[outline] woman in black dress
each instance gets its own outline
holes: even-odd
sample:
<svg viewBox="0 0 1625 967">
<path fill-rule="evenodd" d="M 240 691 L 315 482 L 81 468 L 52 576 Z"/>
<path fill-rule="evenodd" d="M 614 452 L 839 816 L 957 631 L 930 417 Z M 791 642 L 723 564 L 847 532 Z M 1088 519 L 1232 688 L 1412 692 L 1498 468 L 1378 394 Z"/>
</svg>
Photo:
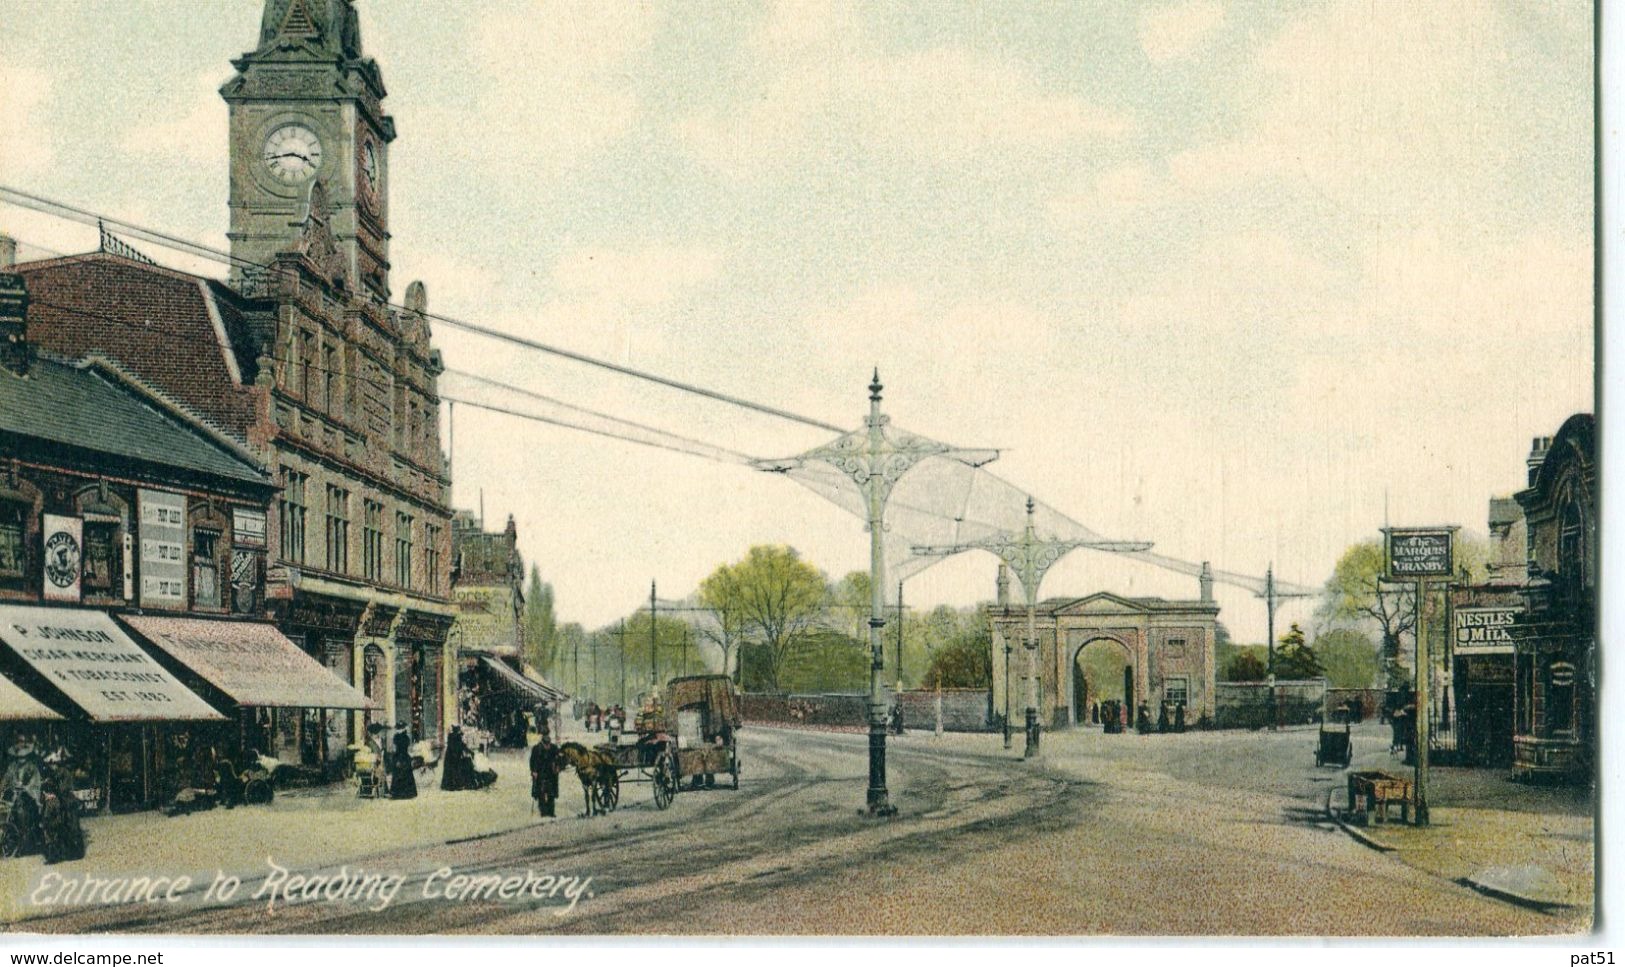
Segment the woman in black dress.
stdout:
<svg viewBox="0 0 1625 967">
<path fill-rule="evenodd" d="M 412 799 L 416 797 L 417 792 L 410 749 L 410 735 L 407 729 L 402 727 L 395 734 L 393 741 L 394 752 L 392 757 L 390 795 L 392 799 Z"/>
</svg>

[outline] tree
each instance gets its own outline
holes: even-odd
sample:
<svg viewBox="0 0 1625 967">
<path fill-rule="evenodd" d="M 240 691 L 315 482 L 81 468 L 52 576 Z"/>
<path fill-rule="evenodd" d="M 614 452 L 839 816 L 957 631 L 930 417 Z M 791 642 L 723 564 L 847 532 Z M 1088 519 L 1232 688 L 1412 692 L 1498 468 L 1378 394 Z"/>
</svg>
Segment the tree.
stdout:
<svg viewBox="0 0 1625 967">
<path fill-rule="evenodd" d="M 1356 630 L 1347 628 L 1333 630 L 1316 637 L 1313 647 L 1325 668 L 1325 674 L 1331 686 L 1339 688 L 1370 688 L 1376 683 L 1380 665 L 1376 644 L 1366 635 Z"/>
<path fill-rule="evenodd" d="M 965 620 L 961 620 L 959 628 L 951 638 L 932 652 L 929 666 L 922 684 L 925 688 L 986 688 L 991 686 L 992 679 L 991 658 L 991 630 L 984 614 L 979 609 Z"/>
<path fill-rule="evenodd" d="M 1329 621 L 1372 621 L 1381 636 L 1381 658 L 1385 677 L 1391 685 L 1402 676 L 1399 666 L 1401 636 L 1414 631 L 1416 615 L 1415 596 L 1409 588 L 1380 582 L 1385 568 L 1383 543 L 1375 540 L 1352 545 L 1343 553 L 1325 587 L 1324 595 L 1316 616 Z"/>
<path fill-rule="evenodd" d="M 857 641 L 866 641 L 868 622 L 872 608 L 871 591 L 871 575 L 864 571 L 852 571 L 831 587 L 827 606 L 829 611 L 829 625 Z"/>
<path fill-rule="evenodd" d="M 723 653 L 722 674 L 732 674 L 736 685 L 742 682 L 738 661 L 735 653 L 745 629 L 746 619 L 742 593 L 738 585 L 736 566 L 725 563 L 716 568 L 699 586 L 698 596 L 700 604 L 711 612 L 713 621 L 701 623 L 699 630 L 702 635 L 719 646 Z"/>
<path fill-rule="evenodd" d="M 1324 667 L 1312 648 L 1306 643 L 1305 634 L 1295 621 L 1287 633 L 1281 636 L 1280 645 L 1276 652 L 1274 673 L 1279 680 L 1305 680 L 1320 677 L 1324 674 Z"/>
<path fill-rule="evenodd" d="M 727 567 L 732 576 L 715 588 L 727 608 L 737 607 L 744 627 L 756 638 L 752 664 L 761 677 L 755 684 L 773 691 L 781 691 L 781 673 L 790 654 L 823 615 L 829 584 L 821 571 L 801 558 L 794 549 L 784 545 L 759 545 L 751 548 L 742 560 Z"/>
<path fill-rule="evenodd" d="M 532 664 L 549 675 L 557 676 L 556 664 L 559 658 L 553 591 L 551 585 L 542 581 L 536 566 L 532 564 L 522 615 L 522 621 L 526 655 Z"/>
<path fill-rule="evenodd" d="M 1235 654 L 1224 667 L 1224 680 L 1232 682 L 1261 682 L 1267 677 L 1266 663 L 1254 648 L 1246 648 Z"/>
</svg>

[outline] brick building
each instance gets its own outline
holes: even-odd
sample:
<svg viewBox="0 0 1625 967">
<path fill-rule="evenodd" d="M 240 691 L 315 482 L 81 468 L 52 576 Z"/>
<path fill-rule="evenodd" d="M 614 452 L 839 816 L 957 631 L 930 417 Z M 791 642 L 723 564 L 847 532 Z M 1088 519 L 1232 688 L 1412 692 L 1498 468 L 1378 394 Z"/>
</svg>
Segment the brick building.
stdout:
<svg viewBox="0 0 1625 967">
<path fill-rule="evenodd" d="M 229 106 L 231 275 L 227 283 L 158 267 L 123 248 L 17 265 L 33 296 L 32 334 L 45 349 L 70 358 L 108 356 L 242 445 L 273 470 L 280 491 L 268 529 L 268 603 L 284 633 L 343 680 L 363 690 L 383 711 L 370 714 L 434 741 L 443 738 L 454 679 L 447 638 L 454 614 L 450 601 L 451 539 L 448 468 L 441 450 L 436 380 L 443 366 L 431 343 L 423 284 L 408 285 L 403 306 L 390 305 L 387 146 L 394 136 L 393 121 L 381 111 L 384 91 L 378 64 L 362 55 L 355 14 L 347 0 L 266 0 L 256 48 L 232 62 L 238 73 L 221 90 Z M 364 724 L 362 714 L 329 720 L 323 746 L 338 756 Z"/>
<path fill-rule="evenodd" d="M 251 749 L 299 761 L 298 724 L 334 709 L 361 708 L 366 701 L 302 653 L 267 620 L 265 565 L 268 510 L 277 488 L 261 463 L 243 444 L 197 420 L 186 408 L 105 360 L 64 361 L 36 353 L 19 325 L 0 350 L 0 676 L 58 714 L 51 724 L 0 714 L 0 732 L 43 729 L 50 744 L 67 746 L 78 762 L 81 797 L 93 808 L 130 809 L 168 800 L 204 768 L 204 749 L 236 760 Z M 216 653 L 229 642 L 232 667 L 223 670 L 195 658 Z M 272 695 L 252 689 L 254 677 L 274 676 L 282 691 Z"/>
<path fill-rule="evenodd" d="M 1595 452 L 1595 418 L 1590 414 L 1577 414 L 1567 419 L 1554 437 L 1537 439 L 1529 463 L 1528 487 L 1514 495 L 1527 521 L 1527 580 L 1520 592 L 1526 604 L 1514 634 L 1514 693 L 1513 772 L 1515 776 L 1577 778 L 1592 774 L 1596 745 L 1596 578 L 1598 566 L 1597 472 Z"/>
</svg>

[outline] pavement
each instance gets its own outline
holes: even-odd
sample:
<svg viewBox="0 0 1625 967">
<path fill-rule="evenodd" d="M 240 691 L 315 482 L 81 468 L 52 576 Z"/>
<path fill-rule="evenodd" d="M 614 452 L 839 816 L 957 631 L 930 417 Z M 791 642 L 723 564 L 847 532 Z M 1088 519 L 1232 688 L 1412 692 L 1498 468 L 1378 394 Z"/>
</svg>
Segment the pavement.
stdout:
<svg viewBox="0 0 1625 967">
<path fill-rule="evenodd" d="M 1432 875 L 1459 882 L 1498 899 L 1540 910 L 1589 912 L 1594 904 L 1595 866 L 1594 805 L 1591 788 L 1513 782 L 1508 769 L 1437 767 L 1430 768 L 1428 828 L 1391 823 L 1361 827 L 1345 816 L 1346 795 L 1341 788 L 1331 791 L 1327 812 L 1350 834 L 1375 849 L 1392 852 L 1398 860 Z M 1360 743 L 1351 769 L 1380 769 L 1410 779 L 1415 770 L 1384 750 L 1371 749 L 1368 741 Z M 1370 726 L 1361 728 L 1363 736 L 1370 736 Z"/>
<path fill-rule="evenodd" d="M 98 932 L 372 934 L 630 934 L 1478 936 L 1576 934 L 1590 927 L 1590 907 L 1528 910 L 1349 839 L 1325 815 L 1327 791 L 1341 785 L 1341 771 L 1313 767 L 1314 731 L 1105 736 L 1093 729 L 1045 735 L 1044 756 L 1027 762 L 995 736 L 912 733 L 889 742 L 889 783 L 898 816 L 882 821 L 861 816 L 866 774 L 866 736 L 751 727 L 741 731 L 742 788 L 681 793 L 666 811 L 654 808 L 647 785 L 624 785 L 620 810 L 606 817 L 578 818 L 580 787 L 566 776 L 558 821 L 531 817 L 518 753 L 496 760 L 501 777 L 493 790 L 443 795 L 426 780 L 420 800 L 360 803 L 343 795 L 283 798 L 267 810 L 206 813 L 172 820 L 150 814 L 101 820 L 87 860 L 43 868 L 36 858 L 0 862 L 0 897 L 17 897 L 27 918 L 10 929 L 46 933 Z M 224 899 L 192 894 L 174 902 L 33 903 L 42 876 L 146 875 L 240 868 L 241 892 Z M 387 900 L 313 895 L 309 883 L 333 881 L 362 869 L 400 881 Z M 515 884 L 515 896 L 447 894 L 457 877 Z M 266 869 L 265 855 L 307 880 L 304 895 L 290 895 L 291 880 Z M 1376 729 L 1356 733 L 1357 756 L 1386 750 Z"/>
</svg>

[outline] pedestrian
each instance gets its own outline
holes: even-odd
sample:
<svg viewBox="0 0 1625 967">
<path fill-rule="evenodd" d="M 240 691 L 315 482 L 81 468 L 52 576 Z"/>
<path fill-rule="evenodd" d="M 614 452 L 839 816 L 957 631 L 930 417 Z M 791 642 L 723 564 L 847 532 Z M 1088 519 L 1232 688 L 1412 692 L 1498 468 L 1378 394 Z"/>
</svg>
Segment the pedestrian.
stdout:
<svg viewBox="0 0 1625 967">
<path fill-rule="evenodd" d="M 900 736 L 904 734 L 904 727 L 901 701 L 899 700 L 893 704 L 890 717 L 891 721 L 891 731 L 896 735 Z"/>
<path fill-rule="evenodd" d="M 449 732 L 442 760 L 442 774 L 441 787 L 443 791 L 461 791 L 473 787 L 473 776 L 472 755 L 465 742 L 460 726 L 453 725 Z"/>
<path fill-rule="evenodd" d="M 1165 701 L 1160 704 L 1160 708 L 1157 726 L 1157 732 L 1160 734 L 1166 734 L 1169 730 L 1170 724 L 1169 703 Z"/>
<path fill-rule="evenodd" d="M 1097 725 L 1100 723 L 1100 707 L 1098 702 L 1092 702 L 1090 705 L 1090 723 Z"/>
<path fill-rule="evenodd" d="M 554 745 L 548 732 L 543 731 L 531 750 L 529 763 L 532 779 L 531 794 L 537 805 L 539 816 L 546 818 L 554 818 L 558 792 L 558 776 L 561 766 L 561 760 L 558 748 Z"/>
<path fill-rule="evenodd" d="M 1137 718 L 1136 727 L 1138 732 L 1142 734 L 1148 734 L 1151 730 L 1151 717 L 1147 703 L 1141 702 L 1137 710 Z"/>
<path fill-rule="evenodd" d="M 1180 701 L 1175 704 L 1174 723 L 1174 729 L 1176 733 L 1183 733 L 1186 729 L 1186 721 L 1185 702 Z"/>
<path fill-rule="evenodd" d="M 405 724 L 400 724 L 393 738 L 393 752 L 391 766 L 390 798 L 396 800 L 414 799 L 418 795 L 413 769 L 410 733 Z"/>
</svg>

